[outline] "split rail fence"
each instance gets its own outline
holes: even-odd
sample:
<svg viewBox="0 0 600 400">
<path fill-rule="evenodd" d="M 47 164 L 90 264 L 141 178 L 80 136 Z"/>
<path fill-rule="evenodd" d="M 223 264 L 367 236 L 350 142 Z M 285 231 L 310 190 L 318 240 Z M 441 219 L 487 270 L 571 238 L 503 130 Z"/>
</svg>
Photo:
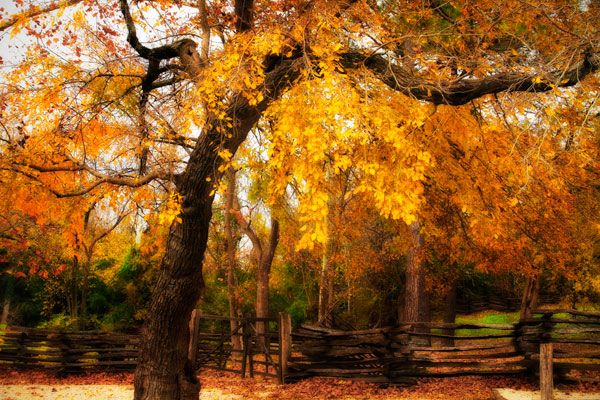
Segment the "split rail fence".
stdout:
<svg viewBox="0 0 600 400">
<path fill-rule="evenodd" d="M 85 369 L 106 369 L 114 371 L 126 371 L 135 369 L 138 352 L 137 347 L 139 337 L 135 335 L 101 332 L 66 332 L 16 327 L 10 327 L 10 329 L 0 333 L 0 363 L 10 363 L 18 368 L 40 368 L 58 369 L 64 372 L 76 372 Z"/>
<path fill-rule="evenodd" d="M 558 380 L 572 380 L 600 382 L 600 313 L 582 312 L 570 310 L 544 310 L 535 312 L 534 318 L 514 324 L 499 325 L 481 324 L 410 324 L 389 328 L 358 331 L 340 331 L 304 326 L 292 334 L 289 314 L 283 314 L 278 318 L 230 318 L 196 314 L 190 325 L 191 335 L 190 357 L 194 359 L 197 367 L 232 371 L 244 376 L 263 375 L 275 377 L 281 382 L 288 382 L 312 376 L 332 376 L 386 384 L 412 384 L 420 377 L 439 377 L 463 375 L 500 375 L 539 372 L 541 347 L 551 344 L 554 377 Z M 62 332 L 17 328 L 0 332 L 0 364 L 9 363 L 19 368 L 39 367 L 68 372 L 97 369 L 110 370 L 131 370 L 136 366 L 138 336 L 113 333 L 91 332 Z M 269 328 L 260 334 L 259 324 L 265 324 Z M 231 331 L 231 320 L 238 324 L 237 330 Z"/>
<path fill-rule="evenodd" d="M 198 315 L 192 318 L 192 323 L 195 327 L 192 331 L 198 334 L 192 334 L 192 347 L 196 349 L 196 367 L 229 371 L 239 373 L 242 377 L 259 375 L 277 378 L 282 383 L 284 379 L 285 369 L 290 353 L 290 346 L 291 320 L 289 314 L 282 313 L 279 318 L 235 318 L 205 315 Z M 236 327 L 232 329 L 232 321 Z"/>
<path fill-rule="evenodd" d="M 502 375 L 539 372 L 541 344 L 552 343 L 554 350 L 554 375 L 559 380 L 600 381 L 600 313 L 582 312 L 567 310 L 545 310 L 534 313 L 534 318 L 514 324 L 499 325 L 483 324 L 458 324 L 426 323 L 401 325 L 397 327 L 356 331 L 341 331 L 305 326 L 293 334 L 294 354 L 288 366 L 287 381 L 314 376 L 334 376 L 385 384 L 412 384 L 420 377 L 443 377 L 465 375 Z"/>
<path fill-rule="evenodd" d="M 191 345 L 189 354 L 194 358 L 196 368 L 210 368 L 240 373 L 241 377 L 259 375 L 274 377 L 282 382 L 287 358 L 281 354 L 282 349 L 289 355 L 291 321 L 288 314 L 284 314 L 278 318 L 231 318 L 199 314 L 195 311 L 190 326 Z M 57 370 L 63 373 L 69 373 L 93 370 L 130 371 L 135 369 L 137 361 L 139 336 L 106 332 L 69 332 L 15 327 L 11 327 L 4 331 L 0 331 L 0 364 L 10 364 L 17 368 L 41 368 Z M 231 333 L 230 324 L 233 319 L 239 327 Z M 240 348 L 234 345 L 234 340 L 237 336 L 241 344 Z M 266 329 L 259 329 L 262 323 Z"/>
</svg>

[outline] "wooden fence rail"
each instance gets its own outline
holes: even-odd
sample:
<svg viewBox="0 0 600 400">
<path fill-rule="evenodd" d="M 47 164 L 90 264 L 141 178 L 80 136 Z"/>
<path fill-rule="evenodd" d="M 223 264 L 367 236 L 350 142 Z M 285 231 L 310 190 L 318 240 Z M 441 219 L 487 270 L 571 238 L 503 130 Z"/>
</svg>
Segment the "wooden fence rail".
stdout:
<svg viewBox="0 0 600 400">
<path fill-rule="evenodd" d="M 208 368 L 240 373 L 242 377 L 258 375 L 273 377 L 283 382 L 283 372 L 280 342 L 281 318 L 234 318 L 206 315 L 202 315 L 198 335 L 196 364 L 198 368 Z M 242 348 L 235 348 L 233 337 L 238 337 Z M 238 328 L 232 332 L 230 322 L 233 321 L 238 322 Z M 258 324 L 264 324 L 266 328 L 262 333 L 258 328 Z"/>
<path fill-rule="evenodd" d="M 514 324 L 499 325 L 485 324 L 454 324 L 432 323 L 408 324 L 390 328 L 355 331 L 340 331 L 304 326 L 292 335 L 295 343 L 295 352 L 288 369 L 287 380 L 298 379 L 310 376 L 336 376 L 381 383 L 414 383 L 418 377 L 439 377 L 463 375 L 496 375 L 517 374 L 525 372 L 539 373 L 540 343 L 552 343 L 554 347 L 554 370 L 559 380 L 586 380 L 600 382 L 600 313 L 590 313 L 565 310 L 537 311 L 534 318 Z M 445 344 L 449 338 L 455 345 Z M 454 336 L 441 333 L 454 332 Z"/>
<path fill-rule="evenodd" d="M 277 318 L 261 319 L 251 318 L 239 319 L 239 330 L 231 332 L 231 318 L 202 315 L 194 324 L 196 332 L 192 336 L 197 368 L 210 368 L 233 371 L 245 376 L 258 374 L 275 377 L 281 382 L 313 376 L 332 376 L 388 384 L 410 384 L 420 377 L 439 377 L 463 375 L 495 375 L 539 372 L 541 344 L 552 344 L 552 361 L 554 376 L 558 379 L 600 382 L 600 314 L 568 310 L 545 310 L 535 312 L 534 318 L 514 324 L 407 324 L 388 328 L 357 331 L 341 331 L 305 326 L 292 333 L 289 315 L 284 314 Z M 61 332 L 10 327 L 11 329 L 0 333 L 0 363 L 9 363 L 20 368 L 39 367 L 71 372 L 93 369 L 116 370 L 133 370 L 136 364 L 138 336 L 103 332 Z M 258 332 L 256 323 L 265 323 L 270 328 L 264 333 Z M 236 335 L 241 339 L 242 347 L 236 349 L 232 340 Z"/>
<path fill-rule="evenodd" d="M 133 371 L 137 364 L 139 336 L 116 333 L 100 332 L 68 332 L 15 327 L 11 328 L 0 332 L 0 364 L 11 364 L 18 368 L 39 368 L 52 369 L 68 373 L 90 370 Z M 246 376 L 262 375 L 276 378 L 283 383 L 283 350 L 286 355 L 285 360 L 289 359 L 290 346 L 289 337 L 281 338 L 280 326 L 284 326 L 288 333 L 292 330 L 289 315 L 278 318 L 238 318 L 239 328 L 236 332 L 230 332 L 230 322 L 232 318 L 199 314 L 191 333 L 192 343 L 190 353 L 194 354 L 196 367 L 231 371 Z M 242 348 L 234 348 L 232 337 L 238 336 L 243 344 Z M 262 334 L 257 327 L 260 323 L 265 324 L 267 328 Z M 283 341 L 285 349 L 280 346 Z"/>
<path fill-rule="evenodd" d="M 80 371 L 84 368 L 119 370 L 132 370 L 136 366 L 138 336 L 117 333 L 95 332 L 62 332 L 50 330 L 42 330 L 12 327 L 8 330 L 0 333 L 0 362 L 8 362 L 20 368 L 32 368 L 36 367 L 51 368 L 57 368 L 62 371 L 69 372 Z"/>
</svg>

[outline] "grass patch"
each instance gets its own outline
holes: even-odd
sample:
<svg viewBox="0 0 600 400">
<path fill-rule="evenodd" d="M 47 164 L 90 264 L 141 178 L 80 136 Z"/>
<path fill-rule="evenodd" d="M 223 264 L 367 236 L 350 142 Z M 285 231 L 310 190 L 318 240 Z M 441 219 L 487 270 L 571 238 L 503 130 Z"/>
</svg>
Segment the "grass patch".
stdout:
<svg viewBox="0 0 600 400">
<path fill-rule="evenodd" d="M 491 324 L 512 324 L 518 322 L 520 314 L 519 312 L 510 312 L 484 311 L 479 313 L 466 315 L 461 316 L 456 318 L 456 323 L 468 323 Z"/>
<path fill-rule="evenodd" d="M 459 324 L 471 323 L 478 324 L 496 324 L 500 325 L 513 324 L 518 322 L 520 313 L 518 312 L 508 312 L 484 311 L 479 313 L 461 316 L 456 318 L 456 323 Z M 472 337 L 496 334 L 506 334 L 510 331 L 487 328 L 480 329 L 460 329 L 455 332 L 455 336 L 467 336 Z"/>
</svg>

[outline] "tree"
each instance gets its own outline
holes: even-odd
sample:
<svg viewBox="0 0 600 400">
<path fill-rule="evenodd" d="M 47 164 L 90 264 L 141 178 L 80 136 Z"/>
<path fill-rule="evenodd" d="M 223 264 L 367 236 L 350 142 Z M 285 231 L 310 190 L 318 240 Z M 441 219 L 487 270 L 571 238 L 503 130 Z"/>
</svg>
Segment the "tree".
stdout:
<svg viewBox="0 0 600 400">
<path fill-rule="evenodd" d="M 237 208 L 236 206 L 235 215 L 242 232 L 250 238 L 253 248 L 253 255 L 256 263 L 257 271 L 256 287 L 257 285 L 256 314 L 256 318 L 265 318 L 269 317 L 269 284 L 271 268 L 279 238 L 279 221 L 271 216 L 271 226 L 267 241 L 261 240 L 255 229 L 251 227 L 252 220 L 241 213 L 239 204 L 236 198 Z M 257 325 L 257 335 L 263 335 L 268 331 L 268 324 L 260 321 Z M 259 340 L 264 341 L 264 337 L 260 336 Z"/>
<path fill-rule="evenodd" d="M 87 302 L 88 282 L 92 260 L 97 244 L 119 226 L 123 220 L 127 217 L 128 213 L 124 212 L 119 213 L 114 220 L 106 226 L 98 223 L 94 224 L 90 219 L 94 210 L 97 206 L 97 203 L 92 203 L 85 213 L 83 221 L 83 228 L 82 243 L 84 259 L 83 262 L 83 278 L 81 294 L 81 304 L 80 317 L 83 323 L 81 327 L 85 329 L 87 322 Z"/>
<path fill-rule="evenodd" d="M 152 195 L 144 186 L 157 182 L 176 187 L 181 205 L 173 222 L 141 340 L 140 359 L 135 376 L 135 399 L 197 399 L 199 384 L 186 359 L 189 335 L 186 327 L 192 310 L 203 289 L 201 266 L 207 240 L 215 182 L 220 181 L 228 161 L 267 110 L 278 119 L 278 130 L 271 139 L 276 146 L 285 133 L 308 146 L 300 181 L 317 184 L 301 202 L 308 231 L 301 244 L 309 247 L 327 237 L 323 212 L 328 199 L 319 185 L 323 152 L 337 159 L 338 167 L 356 161 L 361 181 L 356 190 L 369 195 L 383 215 L 413 223 L 422 204 L 424 174 L 432 159 L 415 137 L 429 111 L 421 102 L 452 106 L 465 104 L 487 95 L 504 92 L 548 92 L 574 86 L 598 70 L 600 59 L 597 48 L 598 7 L 596 3 L 563 3 L 436 2 L 306 1 L 258 2 L 239 0 L 229 3 L 199 1 L 197 16 L 190 18 L 177 12 L 180 2 L 140 3 L 131 9 L 127 1 L 105 2 L 72 1 L 28 10 L 3 20 L 0 29 L 15 32 L 23 28 L 38 40 L 30 46 L 31 58 L 10 70 L 5 77 L 2 168 L 12 170 L 41 183 L 59 197 L 93 194 L 107 188 L 138 188 L 136 197 Z M 141 39 L 137 26 L 145 24 L 153 6 L 160 17 L 157 27 L 146 25 L 150 37 Z M 89 57 L 81 62 L 65 62 L 47 49 L 60 50 L 58 43 L 76 56 Z M 280 166 L 281 189 L 290 170 L 275 153 L 270 162 Z M 222 39 L 222 46 L 208 52 L 212 33 Z M 91 27 L 84 17 L 95 13 L 99 21 Z M 205 38 L 199 53 L 191 37 Z M 49 12 L 71 6 L 70 15 Z M 542 20 L 544 29 L 535 29 Z"/>
<path fill-rule="evenodd" d="M 236 172 L 231 165 L 227 172 L 227 188 L 225 194 L 225 219 L 224 224 L 225 228 L 227 252 L 227 280 L 229 307 L 229 316 L 232 318 L 238 318 L 239 308 L 237 297 L 235 293 L 235 289 L 236 285 L 235 280 L 236 258 L 237 243 L 234 239 L 232 225 L 233 220 L 234 204 L 237 199 L 235 190 L 236 182 L 235 176 Z M 241 336 L 236 335 L 231 337 L 233 349 L 242 350 Z M 236 332 L 239 327 L 239 321 L 232 319 L 230 322 L 231 332 Z"/>
<path fill-rule="evenodd" d="M 415 322 L 429 322 L 430 318 L 429 301 L 429 296 L 425 284 L 425 278 L 426 258 L 424 240 L 419 221 L 414 221 L 408 226 L 408 230 L 411 240 L 406 258 L 406 283 L 404 309 L 404 322 L 408 323 Z M 426 342 L 429 342 L 429 338 L 425 337 Z M 417 329 L 417 331 L 423 331 L 423 329 Z M 429 331 L 425 327 L 424 331 Z M 416 339 L 421 340 L 418 336 Z"/>
</svg>

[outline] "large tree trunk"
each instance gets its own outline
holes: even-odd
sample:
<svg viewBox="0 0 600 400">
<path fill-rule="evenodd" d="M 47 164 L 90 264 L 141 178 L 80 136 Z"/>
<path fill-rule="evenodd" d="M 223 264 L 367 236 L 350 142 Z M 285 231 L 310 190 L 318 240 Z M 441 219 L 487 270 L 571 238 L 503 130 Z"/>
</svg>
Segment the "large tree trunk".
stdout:
<svg viewBox="0 0 600 400">
<path fill-rule="evenodd" d="M 78 306 L 78 288 L 77 279 L 79 264 L 78 257 L 75 255 L 73 258 L 72 274 L 71 279 L 71 321 L 73 329 L 77 331 L 79 329 Z"/>
<path fill-rule="evenodd" d="M 149 307 L 140 342 L 140 355 L 135 374 L 135 386 L 134 399 L 139 400 L 197 400 L 199 395 L 199 382 L 187 359 L 189 340 L 188 322 L 204 288 L 202 273 L 202 264 L 207 242 L 213 196 L 213 184 L 207 181 L 207 177 L 220 178 L 217 166 L 215 143 L 220 136 L 212 130 L 207 130 L 198 142 L 198 146 L 192 154 L 178 190 L 182 196 L 181 222 L 174 222 L 170 230 L 165 253 Z"/>
<path fill-rule="evenodd" d="M 89 277 L 89 273 L 91 262 L 91 258 L 92 256 L 87 250 L 85 256 L 86 257 L 83 266 L 82 286 L 81 291 L 81 297 L 80 310 L 79 321 L 80 319 L 79 327 L 82 329 L 86 329 L 88 324 L 87 315 L 87 297 Z"/>
<path fill-rule="evenodd" d="M 0 319 L 0 325 L 5 325 L 8 323 L 10 312 L 11 303 L 14 292 L 14 277 L 9 277 L 6 281 L 6 288 L 4 294 L 4 301 L 3 306 L 2 315 Z"/>
<path fill-rule="evenodd" d="M 226 193 L 225 216 L 225 227 L 228 263 L 227 272 L 228 295 L 229 305 L 229 314 L 231 318 L 238 318 L 238 302 L 235 293 L 236 284 L 235 281 L 235 275 L 236 263 L 235 258 L 236 252 L 236 248 L 231 224 L 232 212 L 234 205 L 235 187 L 236 181 L 234 168 L 230 166 L 227 171 L 228 184 Z M 242 345 L 241 336 L 237 334 L 231 337 L 232 343 L 233 350 L 242 350 Z M 232 319 L 230 325 L 231 332 L 235 332 L 239 326 L 239 321 Z"/>
<path fill-rule="evenodd" d="M 532 317 L 532 310 L 537 308 L 539 298 L 540 282 L 541 281 L 539 276 L 534 277 L 527 277 L 526 283 L 522 299 L 520 313 L 520 320 L 528 319 Z"/>
<path fill-rule="evenodd" d="M 290 56 L 266 57 L 264 83 L 258 89 L 265 98 L 257 104 L 250 105 L 247 97 L 242 93 L 234 93 L 228 98 L 225 119 L 232 122 L 225 128 L 217 115 L 209 114 L 205 120 L 204 129 L 189 158 L 185 172 L 177 180 L 177 189 L 182 198 L 180 222 L 175 221 L 171 227 L 163 260 L 150 303 L 140 342 L 140 353 L 135 374 L 134 400 L 199 400 L 199 385 L 195 372 L 187 361 L 189 335 L 188 322 L 204 287 L 202 276 L 202 264 L 207 242 L 215 186 L 224 173 L 219 168 L 224 162 L 218 151 L 228 150 L 233 156 L 271 102 L 279 97 L 299 76 L 304 61 L 300 59 L 303 51 L 299 48 L 291 52 Z M 138 41 L 133 20 L 129 12 L 127 1 L 121 0 L 121 7 L 128 29 L 128 40 L 137 51 L 156 65 L 157 60 L 151 57 L 165 54 L 170 59 L 176 53 L 186 71 L 193 77 L 197 77 L 202 67 L 201 58 L 195 50 L 195 44 L 190 39 L 177 42 L 165 53 L 147 49 Z M 241 5 L 242 10 L 251 10 L 253 2 L 249 0 Z M 153 80 L 146 76 L 151 88 Z M 251 15 L 249 11 L 245 15 L 250 19 Z"/>
<path fill-rule="evenodd" d="M 333 306 L 333 288 L 334 264 L 331 259 L 331 250 L 332 246 L 330 238 L 325 245 L 326 250 L 322 256 L 319 289 L 318 320 L 318 325 L 329 327 L 331 327 L 331 321 L 329 315 Z"/>
<path fill-rule="evenodd" d="M 260 256 L 258 269 L 256 315 L 259 318 L 267 318 L 269 315 L 269 280 L 272 263 L 279 238 L 279 221 L 272 219 L 270 236 L 267 248 L 262 251 Z M 260 322 L 257 325 L 257 333 L 259 336 L 259 341 L 264 344 L 264 334 L 266 334 L 268 329 L 268 324 Z"/>
<path fill-rule="evenodd" d="M 425 266 L 424 241 L 421 231 L 420 222 L 416 221 L 409 225 L 408 229 L 412 242 L 407 253 L 406 260 L 406 278 L 404 311 L 404 320 L 406 323 L 417 322 L 429 322 L 430 318 L 429 313 L 429 297 L 425 285 Z M 430 338 L 423 336 L 413 336 L 410 341 L 423 345 L 430 345 Z M 420 327 L 413 330 L 419 333 L 428 333 L 429 329 Z"/>
<path fill-rule="evenodd" d="M 188 321 L 204 287 L 202 276 L 202 262 L 207 242 L 214 189 L 213 185 L 221 179 L 222 172 L 218 170 L 222 160 L 218 155 L 219 149 L 224 148 L 234 154 L 269 104 L 269 99 L 277 98 L 298 75 L 300 63 L 292 60 L 278 59 L 279 65 L 272 66 L 270 72 L 266 75 L 264 84 L 265 100 L 254 106 L 250 106 L 247 99 L 240 95 L 231 100 L 226 116 L 234 123 L 228 131 L 222 133 L 215 130 L 221 126 L 216 119 L 206 121 L 206 130 L 197 142 L 188 162 L 186 170 L 179 180 L 178 188 L 182 198 L 181 222 L 175 222 L 171 227 L 165 252 L 142 332 L 139 361 L 135 374 L 135 400 L 198 400 L 199 386 L 195 373 L 186 363 L 189 337 Z"/>
<path fill-rule="evenodd" d="M 455 323 L 456 315 L 457 286 L 457 282 L 454 281 L 446 295 L 445 300 L 444 316 L 443 323 Z M 445 346 L 452 347 L 456 344 L 454 338 L 444 337 L 446 338 L 442 338 L 442 345 Z M 451 328 L 446 328 L 442 330 L 442 334 L 448 336 L 454 336 L 455 330 Z"/>
</svg>

